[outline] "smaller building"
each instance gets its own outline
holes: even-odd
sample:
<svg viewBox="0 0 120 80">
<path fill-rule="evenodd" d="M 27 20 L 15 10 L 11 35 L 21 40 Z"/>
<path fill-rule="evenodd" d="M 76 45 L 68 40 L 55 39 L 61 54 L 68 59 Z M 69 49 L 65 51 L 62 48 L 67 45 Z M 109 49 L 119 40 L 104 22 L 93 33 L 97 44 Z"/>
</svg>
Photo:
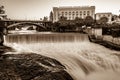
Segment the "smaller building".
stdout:
<svg viewBox="0 0 120 80">
<path fill-rule="evenodd" d="M 108 18 L 108 22 L 111 22 L 112 20 L 112 13 L 110 12 L 106 13 L 96 13 L 96 20 L 100 20 L 100 18 L 104 17 Z"/>
</svg>

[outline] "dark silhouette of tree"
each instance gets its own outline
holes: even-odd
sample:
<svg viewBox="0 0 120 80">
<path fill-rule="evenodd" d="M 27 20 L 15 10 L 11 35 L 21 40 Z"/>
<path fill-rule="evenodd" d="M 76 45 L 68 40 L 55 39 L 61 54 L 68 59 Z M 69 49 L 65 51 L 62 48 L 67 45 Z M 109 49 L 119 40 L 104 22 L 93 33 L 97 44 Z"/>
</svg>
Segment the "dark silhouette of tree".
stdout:
<svg viewBox="0 0 120 80">
<path fill-rule="evenodd" d="M 99 21 L 97 22 L 101 24 L 106 24 L 108 22 L 108 18 L 106 17 L 101 17 Z"/>
<path fill-rule="evenodd" d="M 54 22 L 52 27 L 52 31 L 59 31 L 60 23 L 58 22 Z"/>
<path fill-rule="evenodd" d="M 68 19 L 66 17 L 62 16 L 59 18 L 59 21 L 66 21 Z"/>
<path fill-rule="evenodd" d="M 42 21 L 42 18 L 39 19 Z"/>
<path fill-rule="evenodd" d="M 77 17 L 75 19 L 75 25 L 78 27 L 80 27 L 84 25 L 84 19 Z"/>
<path fill-rule="evenodd" d="M 88 26 L 92 26 L 94 22 L 94 20 L 91 16 L 87 16 L 84 20 L 85 25 Z"/>
<path fill-rule="evenodd" d="M 53 12 L 51 10 L 49 18 L 51 22 L 52 20 L 53 22 Z"/>
<path fill-rule="evenodd" d="M 45 16 L 43 19 L 43 21 L 48 21 L 48 17 Z"/>
<path fill-rule="evenodd" d="M 113 15 L 111 20 L 113 21 L 117 19 L 118 17 L 118 15 Z"/>
<path fill-rule="evenodd" d="M 0 6 L 0 14 L 5 14 L 4 6 Z"/>
</svg>

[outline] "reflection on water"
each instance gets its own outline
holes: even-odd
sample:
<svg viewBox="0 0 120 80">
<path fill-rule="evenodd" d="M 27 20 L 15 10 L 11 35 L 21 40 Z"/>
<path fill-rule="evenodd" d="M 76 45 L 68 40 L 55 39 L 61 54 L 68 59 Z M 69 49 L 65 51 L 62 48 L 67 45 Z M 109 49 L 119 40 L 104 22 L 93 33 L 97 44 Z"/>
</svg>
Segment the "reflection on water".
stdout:
<svg viewBox="0 0 120 80">
<path fill-rule="evenodd" d="M 64 65 L 66 66 L 67 70 L 75 80 L 114 80 L 119 80 L 120 78 L 118 75 L 120 74 L 120 73 L 116 71 L 119 71 L 120 67 L 119 52 L 110 50 L 104 47 L 97 44 L 91 43 L 88 40 L 87 35 L 83 34 L 75 33 L 39 33 L 35 34 L 23 34 L 25 35 L 20 34 L 18 35 L 14 34 L 6 36 L 6 43 L 4 44 L 11 46 L 17 50 L 19 52 L 34 52 L 57 59 L 59 61 Z M 111 76 L 109 77 L 108 78 L 108 73 Z"/>
</svg>

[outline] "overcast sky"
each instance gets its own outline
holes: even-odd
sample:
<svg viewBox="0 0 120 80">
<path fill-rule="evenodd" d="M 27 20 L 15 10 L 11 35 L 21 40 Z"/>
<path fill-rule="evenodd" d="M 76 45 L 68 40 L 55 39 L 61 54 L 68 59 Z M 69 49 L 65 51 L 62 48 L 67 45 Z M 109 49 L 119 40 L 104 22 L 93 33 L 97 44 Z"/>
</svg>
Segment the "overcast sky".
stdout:
<svg viewBox="0 0 120 80">
<path fill-rule="evenodd" d="M 65 6 L 88 6 L 86 5 L 92 6 L 96 6 L 96 13 L 101 12 L 112 12 L 114 14 L 120 14 L 119 9 L 120 11 L 120 0 L 0 0 L 0 5 L 4 5 L 5 6 L 6 14 L 7 14 L 9 18 L 16 19 L 39 19 L 44 17 L 45 16 L 49 16 L 49 14 L 52 9 L 52 7 Z"/>
</svg>

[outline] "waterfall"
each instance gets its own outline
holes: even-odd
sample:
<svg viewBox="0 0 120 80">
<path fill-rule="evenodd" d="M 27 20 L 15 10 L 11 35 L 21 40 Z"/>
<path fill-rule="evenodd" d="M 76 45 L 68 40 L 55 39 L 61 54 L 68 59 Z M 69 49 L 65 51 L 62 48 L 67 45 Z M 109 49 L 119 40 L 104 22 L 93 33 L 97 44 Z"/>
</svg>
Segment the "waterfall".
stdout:
<svg viewBox="0 0 120 80">
<path fill-rule="evenodd" d="M 23 52 L 27 51 L 28 52 L 32 52 L 44 55 L 55 59 L 59 61 L 64 65 L 65 65 L 67 71 L 74 79 L 75 80 L 119 80 L 120 78 L 119 76 L 120 72 L 119 73 L 120 65 L 120 56 L 119 58 L 120 52 L 118 51 L 116 51 L 108 49 L 98 44 L 90 43 L 86 34 L 74 33 L 36 33 L 34 34 L 11 34 L 6 36 L 5 39 L 5 44 L 13 47 L 18 52 Z"/>
</svg>

